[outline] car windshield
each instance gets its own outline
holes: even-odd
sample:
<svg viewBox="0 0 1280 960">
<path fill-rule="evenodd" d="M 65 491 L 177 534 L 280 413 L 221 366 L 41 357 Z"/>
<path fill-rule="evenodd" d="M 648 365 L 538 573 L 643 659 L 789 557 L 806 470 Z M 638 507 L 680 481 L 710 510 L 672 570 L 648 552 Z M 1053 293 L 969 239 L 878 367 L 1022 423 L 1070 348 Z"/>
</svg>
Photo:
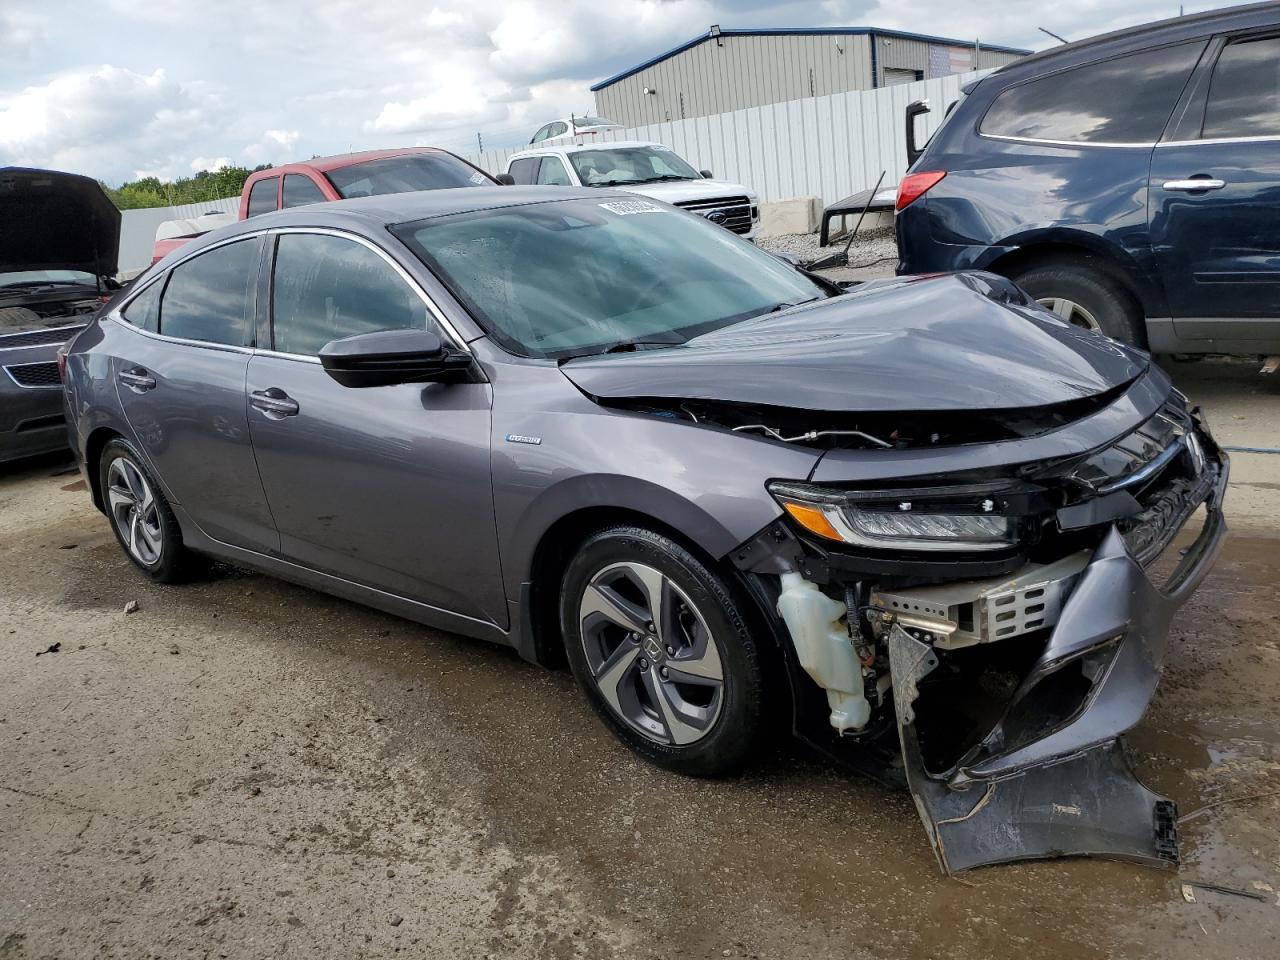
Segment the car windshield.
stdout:
<svg viewBox="0 0 1280 960">
<path fill-rule="evenodd" d="M 96 285 L 96 278 L 90 273 L 66 270 L 32 270 L 34 271 L 0 272 L 0 289 L 11 287 L 22 287 L 48 285 Z"/>
<path fill-rule="evenodd" d="M 492 181 L 483 173 L 449 154 L 409 154 L 364 162 L 328 171 L 326 175 L 340 196 L 347 199 L 359 197 L 448 188 L 492 185 Z"/>
<path fill-rule="evenodd" d="M 573 152 L 569 156 L 582 184 L 590 186 L 615 186 L 621 184 L 653 182 L 664 180 L 683 180 L 700 179 L 700 174 L 669 148 L 658 146 L 611 148 Z"/>
<path fill-rule="evenodd" d="M 729 232 L 702 219 L 643 198 L 557 201 L 477 211 L 399 225 L 392 231 L 441 278 L 495 340 L 517 356 L 560 359 L 661 343 L 672 344 L 752 317 L 828 295 L 818 285 L 789 266 Z"/>
</svg>

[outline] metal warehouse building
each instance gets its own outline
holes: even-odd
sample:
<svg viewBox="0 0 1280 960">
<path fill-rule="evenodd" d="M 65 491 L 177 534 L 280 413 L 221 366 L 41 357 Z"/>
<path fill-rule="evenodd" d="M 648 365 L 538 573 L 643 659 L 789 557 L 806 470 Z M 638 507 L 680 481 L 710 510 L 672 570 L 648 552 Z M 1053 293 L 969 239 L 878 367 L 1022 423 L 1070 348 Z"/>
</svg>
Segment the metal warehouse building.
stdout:
<svg viewBox="0 0 1280 960">
<path fill-rule="evenodd" d="M 723 29 L 713 25 L 707 33 L 592 86 L 597 114 L 629 127 L 664 121 L 705 116 L 745 108 L 815 96 L 875 88 L 1005 65 L 1032 51 L 867 27 L 760 29 Z"/>
</svg>

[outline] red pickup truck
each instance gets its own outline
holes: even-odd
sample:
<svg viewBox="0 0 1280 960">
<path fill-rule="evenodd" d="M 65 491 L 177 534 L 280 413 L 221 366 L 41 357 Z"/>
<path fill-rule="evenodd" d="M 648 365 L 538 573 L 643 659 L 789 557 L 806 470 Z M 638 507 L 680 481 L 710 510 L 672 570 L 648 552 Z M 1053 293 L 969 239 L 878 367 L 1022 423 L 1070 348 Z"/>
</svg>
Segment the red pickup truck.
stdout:
<svg viewBox="0 0 1280 960">
<path fill-rule="evenodd" d="M 305 204 L 376 195 L 446 188 L 497 185 L 500 181 L 452 153 L 434 147 L 414 147 L 376 151 L 369 151 L 312 159 L 256 172 L 245 181 L 240 201 L 238 219 Z M 202 233 L 196 232 L 155 241 L 152 264 Z"/>
</svg>

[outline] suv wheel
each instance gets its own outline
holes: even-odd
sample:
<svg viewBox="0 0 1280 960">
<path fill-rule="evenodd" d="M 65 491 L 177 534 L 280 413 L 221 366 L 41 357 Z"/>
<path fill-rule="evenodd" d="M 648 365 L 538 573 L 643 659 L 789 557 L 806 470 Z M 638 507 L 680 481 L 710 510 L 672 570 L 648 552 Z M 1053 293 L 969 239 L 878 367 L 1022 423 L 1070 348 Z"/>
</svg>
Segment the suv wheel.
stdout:
<svg viewBox="0 0 1280 960">
<path fill-rule="evenodd" d="M 1145 326 L 1142 315 L 1130 294 L 1119 282 L 1097 267 L 1095 258 L 1036 265 L 1010 278 L 1041 304 L 1064 320 L 1132 345 L 1144 347 L 1146 343 Z"/>
<path fill-rule="evenodd" d="M 697 776 L 721 775 L 739 766 L 757 744 L 763 717 L 763 683 L 757 646 L 729 585 L 687 550 L 662 534 L 638 527 L 616 527 L 596 533 L 583 544 L 567 570 L 562 588 L 560 618 L 571 668 L 590 703 L 614 734 L 639 755 L 670 770 Z"/>
<path fill-rule="evenodd" d="M 200 568 L 200 559 L 184 547 L 178 523 L 159 486 L 142 464 L 142 458 L 131 444 L 118 437 L 106 445 L 99 461 L 99 480 L 104 502 L 116 536 L 129 559 L 153 581 L 164 583 L 177 583 L 187 579 Z"/>
</svg>

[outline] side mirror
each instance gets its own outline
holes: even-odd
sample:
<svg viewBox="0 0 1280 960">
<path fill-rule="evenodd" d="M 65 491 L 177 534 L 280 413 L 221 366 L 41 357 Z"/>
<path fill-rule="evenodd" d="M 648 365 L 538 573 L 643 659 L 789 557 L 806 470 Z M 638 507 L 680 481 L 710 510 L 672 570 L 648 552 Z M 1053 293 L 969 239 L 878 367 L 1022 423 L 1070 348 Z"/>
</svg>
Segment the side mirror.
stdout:
<svg viewBox="0 0 1280 960">
<path fill-rule="evenodd" d="M 466 378 L 472 362 L 469 354 L 446 346 L 438 334 L 424 330 L 407 329 L 372 332 L 335 340 L 325 345 L 318 355 L 327 374 L 343 386 L 358 388 L 438 381 L 454 381 Z"/>
<path fill-rule="evenodd" d="M 500 173 L 495 175 L 495 178 L 500 185 L 510 186 L 515 185 L 515 181 L 512 175 L 508 173 Z"/>
<path fill-rule="evenodd" d="M 704 169 L 700 171 L 701 176 L 706 179 L 713 179 L 714 177 L 712 171 L 707 169 Z"/>
</svg>

